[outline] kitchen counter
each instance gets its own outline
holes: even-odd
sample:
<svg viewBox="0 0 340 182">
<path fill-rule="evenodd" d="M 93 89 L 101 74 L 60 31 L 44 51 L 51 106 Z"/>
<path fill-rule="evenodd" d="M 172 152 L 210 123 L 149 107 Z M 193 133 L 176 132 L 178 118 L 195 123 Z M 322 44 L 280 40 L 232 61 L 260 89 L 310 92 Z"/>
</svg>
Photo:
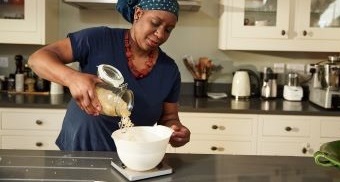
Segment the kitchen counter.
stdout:
<svg viewBox="0 0 340 182">
<path fill-rule="evenodd" d="M 327 110 L 313 104 L 308 101 L 296 102 L 287 101 L 283 99 L 264 100 L 260 98 L 253 98 L 245 101 L 243 100 L 237 100 L 230 98 L 221 99 L 201 98 L 195 98 L 191 95 L 180 95 L 180 112 L 195 112 L 224 113 L 259 114 L 293 115 L 326 116 L 340 116 L 340 111 Z M 68 102 L 71 98 L 70 94 L 52 95 L 33 95 L 13 94 L 9 94 L 2 92 L 0 95 L 0 108 L 56 108 L 65 109 Z"/>
<path fill-rule="evenodd" d="M 156 181 L 160 182 L 165 181 L 179 182 L 188 181 L 204 182 L 211 181 L 231 181 L 253 182 L 257 181 L 266 182 L 279 181 L 304 182 L 336 181 L 340 180 L 340 174 L 339 169 L 332 167 L 323 167 L 315 165 L 313 157 L 300 157 L 254 156 L 222 155 L 185 154 L 166 154 L 164 160 L 174 171 L 172 174 L 148 179 L 141 181 Z M 13 180 L 18 181 L 111 181 L 128 181 L 109 165 L 113 158 L 117 158 L 117 154 L 113 152 L 77 152 L 55 151 L 14 150 L 13 150 L 0 150 L 0 181 L 9 181 Z"/>
<path fill-rule="evenodd" d="M 34 94 L 9 94 L 5 92 L 0 92 L 0 108 L 49 108 L 64 109 L 66 108 L 68 103 L 71 98 L 71 95 L 69 94 L 44 95 Z"/>
</svg>

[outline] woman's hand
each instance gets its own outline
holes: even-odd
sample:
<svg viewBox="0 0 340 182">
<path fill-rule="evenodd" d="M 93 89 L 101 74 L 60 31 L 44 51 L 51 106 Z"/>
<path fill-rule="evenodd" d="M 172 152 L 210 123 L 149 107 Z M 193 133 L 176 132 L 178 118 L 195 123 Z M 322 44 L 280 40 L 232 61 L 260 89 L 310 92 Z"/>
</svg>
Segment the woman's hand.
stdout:
<svg viewBox="0 0 340 182">
<path fill-rule="evenodd" d="M 67 85 L 70 90 L 72 96 L 76 101 L 79 107 L 87 113 L 93 115 L 99 115 L 99 114 L 101 110 L 101 106 L 95 91 L 96 87 L 95 87 L 97 83 L 101 82 L 101 81 L 97 76 L 89 74 L 79 72 L 75 72 L 70 79 L 68 84 Z"/>
<path fill-rule="evenodd" d="M 190 141 L 190 133 L 189 129 L 184 126 L 181 124 L 174 124 L 170 126 L 174 131 L 170 139 L 170 142 L 171 146 L 175 147 L 179 147 L 184 145 Z"/>
<path fill-rule="evenodd" d="M 181 123 L 179 119 L 178 112 L 178 104 L 176 103 L 164 103 L 163 106 L 163 113 L 161 118 L 159 122 L 159 124 L 161 124 L 168 127 L 171 127 L 174 131 L 170 139 L 170 144 L 174 147 L 179 147 L 184 145 L 190 141 L 190 134 L 191 134 L 189 129 L 183 125 Z"/>
</svg>

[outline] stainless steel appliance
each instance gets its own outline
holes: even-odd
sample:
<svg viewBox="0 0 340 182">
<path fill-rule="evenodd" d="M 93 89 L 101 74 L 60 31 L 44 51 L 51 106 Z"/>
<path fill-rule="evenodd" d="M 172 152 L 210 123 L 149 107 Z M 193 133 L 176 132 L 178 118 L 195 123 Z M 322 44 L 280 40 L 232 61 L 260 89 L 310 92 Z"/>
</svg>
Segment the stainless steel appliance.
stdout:
<svg viewBox="0 0 340 182">
<path fill-rule="evenodd" d="M 340 57 L 334 56 L 329 56 L 327 63 L 322 63 L 311 65 L 311 71 L 313 75 L 313 78 L 310 84 L 310 90 L 309 101 L 324 108 L 329 109 L 340 109 L 340 91 L 339 87 L 340 75 Z"/>
<path fill-rule="evenodd" d="M 272 69 L 269 67 L 265 67 L 263 73 L 261 73 L 261 77 L 263 82 L 262 84 L 261 93 L 261 97 L 264 98 L 268 99 L 272 98 L 276 98 L 277 96 L 277 73 L 274 73 Z"/>
</svg>

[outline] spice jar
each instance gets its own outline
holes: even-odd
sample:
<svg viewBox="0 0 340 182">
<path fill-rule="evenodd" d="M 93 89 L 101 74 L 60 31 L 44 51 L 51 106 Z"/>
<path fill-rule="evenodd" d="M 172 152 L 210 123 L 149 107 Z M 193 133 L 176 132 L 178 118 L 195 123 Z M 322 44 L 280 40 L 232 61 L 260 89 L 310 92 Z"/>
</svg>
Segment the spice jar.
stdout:
<svg viewBox="0 0 340 182">
<path fill-rule="evenodd" d="M 97 71 L 98 76 L 103 82 L 96 84 L 96 93 L 100 103 L 102 107 L 101 114 L 112 116 L 129 117 L 134 103 L 134 96 L 132 91 L 127 88 L 127 83 L 124 83 L 124 79 L 120 71 L 114 67 L 109 65 L 102 64 L 98 66 L 98 73 Z"/>
</svg>

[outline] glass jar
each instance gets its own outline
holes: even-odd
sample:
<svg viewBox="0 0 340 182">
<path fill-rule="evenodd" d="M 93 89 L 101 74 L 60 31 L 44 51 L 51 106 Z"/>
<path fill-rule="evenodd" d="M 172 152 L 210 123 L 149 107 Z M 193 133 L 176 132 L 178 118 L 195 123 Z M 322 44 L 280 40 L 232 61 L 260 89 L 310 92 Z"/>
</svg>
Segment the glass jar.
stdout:
<svg viewBox="0 0 340 182">
<path fill-rule="evenodd" d="M 127 83 L 124 84 L 124 79 L 119 70 L 112 66 L 108 65 L 99 65 L 98 68 L 98 75 L 103 82 L 96 84 L 96 93 L 100 103 L 102 107 L 101 114 L 112 116 L 129 117 L 134 104 L 134 96 L 132 91 L 127 88 Z"/>
</svg>

